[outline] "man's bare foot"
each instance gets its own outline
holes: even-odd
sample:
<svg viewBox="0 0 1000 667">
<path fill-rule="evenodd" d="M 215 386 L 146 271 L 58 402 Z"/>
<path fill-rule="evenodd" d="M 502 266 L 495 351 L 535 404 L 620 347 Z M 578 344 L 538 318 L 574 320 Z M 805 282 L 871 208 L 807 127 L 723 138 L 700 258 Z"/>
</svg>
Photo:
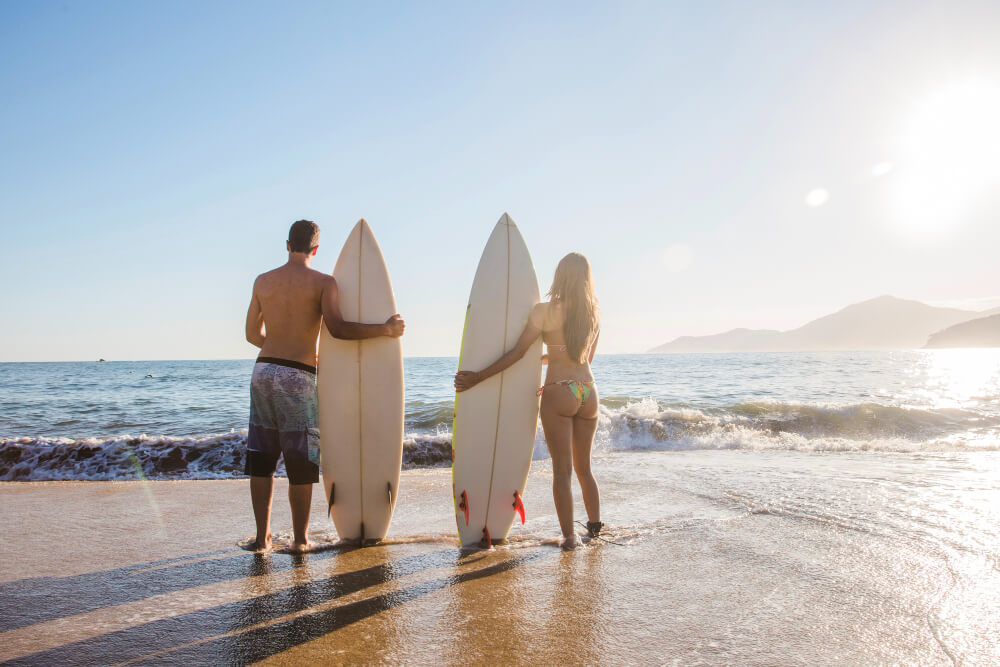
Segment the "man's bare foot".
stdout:
<svg viewBox="0 0 1000 667">
<path fill-rule="evenodd" d="M 581 543 L 577 535 L 575 533 L 565 538 L 560 542 L 560 547 L 564 550 L 572 550 L 576 548 L 581 545 Z"/>
<path fill-rule="evenodd" d="M 304 542 L 297 542 L 293 541 L 288 548 L 291 553 L 305 553 L 309 551 L 314 547 L 314 543 L 307 540 Z"/>
</svg>

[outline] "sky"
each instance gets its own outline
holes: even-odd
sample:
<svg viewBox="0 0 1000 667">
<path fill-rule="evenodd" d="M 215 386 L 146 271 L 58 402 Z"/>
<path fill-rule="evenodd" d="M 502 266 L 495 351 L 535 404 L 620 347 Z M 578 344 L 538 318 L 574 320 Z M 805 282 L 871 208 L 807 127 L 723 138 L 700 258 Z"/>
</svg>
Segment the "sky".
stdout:
<svg viewBox="0 0 1000 667">
<path fill-rule="evenodd" d="M 737 327 L 787 329 L 861 300 L 886 294 L 978 310 L 1000 305 L 1000 39 L 1000 3 L 845 2 L 841 3 L 481 3 L 37 2 L 0 5 L 0 361 L 251 358 L 257 351 L 244 340 L 244 320 L 254 276 L 284 262 L 287 226 L 299 217 L 318 221 L 323 233 L 314 267 L 328 273 L 356 219 L 366 217 L 382 247 L 406 327 L 404 356 L 456 356 L 475 266 L 495 222 L 508 211 L 529 245 L 543 295 L 559 258 L 573 250 L 589 256 L 602 311 L 602 353 L 642 352 L 681 335 L 711 334 Z"/>
</svg>

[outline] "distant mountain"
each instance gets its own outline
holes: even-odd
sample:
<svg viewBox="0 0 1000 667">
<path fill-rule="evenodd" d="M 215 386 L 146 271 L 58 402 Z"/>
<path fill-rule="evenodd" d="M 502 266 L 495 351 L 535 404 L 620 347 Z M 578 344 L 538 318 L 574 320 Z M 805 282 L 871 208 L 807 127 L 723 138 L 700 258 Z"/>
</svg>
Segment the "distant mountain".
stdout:
<svg viewBox="0 0 1000 667">
<path fill-rule="evenodd" d="M 831 315 L 825 316 L 784 334 L 786 349 L 842 350 L 853 349 L 906 349 L 923 347 L 930 333 L 977 316 L 976 312 L 947 308 L 933 307 L 917 301 L 905 300 L 889 296 L 884 296 L 849 306 Z"/>
<path fill-rule="evenodd" d="M 754 330 L 743 328 L 739 328 L 719 334 L 703 336 L 683 336 L 650 351 L 653 352 L 725 352 L 737 350 L 750 351 L 760 351 L 772 349 L 774 339 L 782 333 L 776 330 Z"/>
<path fill-rule="evenodd" d="M 1000 347 L 1000 313 L 990 316 L 975 319 L 957 324 L 931 335 L 926 345 L 927 348 L 989 347 Z"/>
<path fill-rule="evenodd" d="M 812 321 L 799 328 L 785 332 L 766 330 L 738 329 L 710 336 L 684 336 L 650 350 L 654 353 L 677 352 L 717 352 L 876 349 L 907 349 L 923 347 L 931 334 L 982 315 L 973 311 L 934 307 L 920 302 L 888 296 L 884 296 L 848 306 L 837 312 Z"/>
</svg>

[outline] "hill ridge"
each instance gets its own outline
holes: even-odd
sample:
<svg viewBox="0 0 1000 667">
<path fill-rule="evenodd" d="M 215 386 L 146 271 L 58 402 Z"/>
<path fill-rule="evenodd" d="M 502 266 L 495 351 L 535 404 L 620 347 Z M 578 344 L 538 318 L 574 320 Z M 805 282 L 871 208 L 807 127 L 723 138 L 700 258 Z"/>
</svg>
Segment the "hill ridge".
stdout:
<svg viewBox="0 0 1000 667">
<path fill-rule="evenodd" d="M 812 320 L 796 328 L 784 331 L 740 327 L 716 334 L 701 336 L 682 336 L 651 349 L 650 353 L 681 352 L 802 351 L 884 349 L 911 349 L 924 347 L 931 335 L 963 322 L 980 318 L 984 313 L 953 308 L 931 306 L 919 301 L 887 295 L 882 295 L 861 302 L 850 304 L 834 312 Z"/>
</svg>

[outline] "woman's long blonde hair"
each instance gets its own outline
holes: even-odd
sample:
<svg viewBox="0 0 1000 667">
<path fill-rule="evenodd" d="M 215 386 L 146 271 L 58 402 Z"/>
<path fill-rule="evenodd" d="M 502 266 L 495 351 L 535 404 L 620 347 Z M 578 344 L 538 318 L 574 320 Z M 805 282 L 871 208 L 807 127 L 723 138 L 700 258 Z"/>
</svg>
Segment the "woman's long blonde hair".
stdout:
<svg viewBox="0 0 1000 667">
<path fill-rule="evenodd" d="M 565 256 L 557 266 L 548 295 L 551 300 L 562 304 L 564 316 L 563 332 L 568 356 L 579 363 L 584 363 L 599 326 L 599 311 L 594 290 L 590 264 L 584 255 L 574 252 Z"/>
</svg>

